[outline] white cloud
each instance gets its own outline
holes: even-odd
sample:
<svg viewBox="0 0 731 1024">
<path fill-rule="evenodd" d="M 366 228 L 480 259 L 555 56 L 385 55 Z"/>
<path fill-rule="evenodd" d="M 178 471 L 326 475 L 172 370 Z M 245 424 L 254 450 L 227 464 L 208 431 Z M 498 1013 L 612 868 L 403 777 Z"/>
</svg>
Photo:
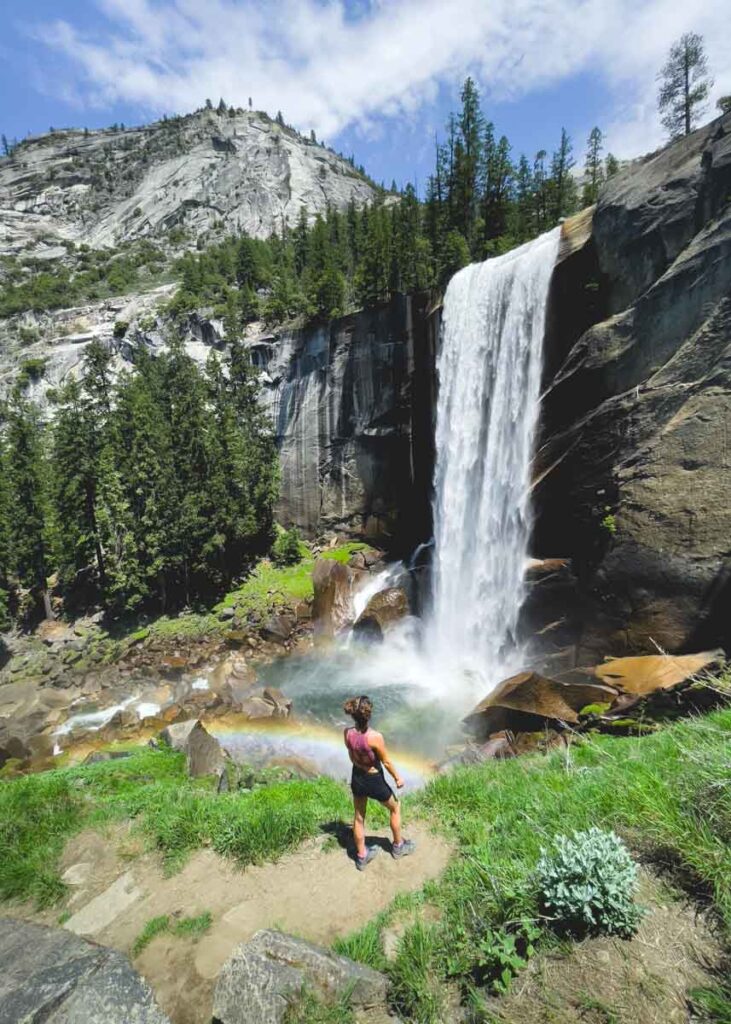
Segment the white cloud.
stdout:
<svg viewBox="0 0 731 1024">
<path fill-rule="evenodd" d="M 349 126 L 371 126 L 376 117 L 412 115 L 434 96 L 439 83 L 473 72 L 484 91 L 495 99 L 516 98 L 590 70 L 608 82 L 614 99 L 608 143 L 622 157 L 648 150 L 661 141 L 655 110 L 655 72 L 673 40 L 686 30 L 703 32 L 716 79 L 714 96 L 731 91 L 731 37 L 726 0 L 603 0 L 376 0 L 347 6 L 340 0 L 120 0 L 96 0 L 106 19 L 107 31 L 91 35 L 81 26 L 62 19 L 35 27 L 34 36 L 69 59 L 69 86 L 94 104 L 135 103 L 152 112 L 191 110 L 208 97 L 244 106 L 251 95 L 257 109 L 282 110 L 289 121 L 328 137 Z"/>
</svg>

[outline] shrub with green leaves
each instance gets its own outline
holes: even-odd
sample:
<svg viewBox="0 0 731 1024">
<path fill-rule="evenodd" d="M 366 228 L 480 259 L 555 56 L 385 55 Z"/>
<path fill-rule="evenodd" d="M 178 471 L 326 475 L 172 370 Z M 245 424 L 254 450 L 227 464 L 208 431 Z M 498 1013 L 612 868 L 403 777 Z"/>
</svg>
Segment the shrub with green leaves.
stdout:
<svg viewBox="0 0 731 1024">
<path fill-rule="evenodd" d="M 290 530 L 281 532 L 274 541 L 271 552 L 273 561 L 280 566 L 294 565 L 300 562 L 303 557 L 302 543 L 299 536 L 297 529 L 293 527 Z"/>
<path fill-rule="evenodd" d="M 558 927 L 576 934 L 605 934 L 629 937 L 636 931 L 643 911 L 633 902 L 637 884 L 637 867 L 625 845 L 616 833 L 593 828 L 585 831 L 557 837 L 552 851 L 543 850 L 537 867 L 536 878 L 539 898 L 545 913 Z"/>
</svg>

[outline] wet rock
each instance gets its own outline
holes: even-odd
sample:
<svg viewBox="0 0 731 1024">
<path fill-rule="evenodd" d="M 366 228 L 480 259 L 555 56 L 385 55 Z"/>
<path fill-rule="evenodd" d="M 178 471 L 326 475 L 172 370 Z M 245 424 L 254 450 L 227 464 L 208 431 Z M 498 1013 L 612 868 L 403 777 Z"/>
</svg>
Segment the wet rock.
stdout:
<svg viewBox="0 0 731 1024">
<path fill-rule="evenodd" d="M 354 614 L 352 596 L 352 573 L 349 567 L 334 559 L 318 558 L 313 569 L 313 586 L 314 590 L 313 613 L 315 631 L 318 635 L 331 637 L 353 622 Z"/>
<path fill-rule="evenodd" d="M 385 1012 L 388 982 L 384 975 L 301 939 L 274 931 L 259 931 L 249 942 L 239 945 L 223 968 L 216 985 L 214 997 L 213 1017 L 220 1024 L 282 1024 L 286 1016 L 289 1000 L 306 987 L 324 999 L 333 1000 L 347 994 L 356 1013 L 371 1014 L 380 1011 Z"/>
<path fill-rule="evenodd" d="M 532 732 L 542 729 L 544 721 L 578 723 L 580 710 L 589 704 L 615 699 L 618 689 L 591 682 L 563 683 L 540 675 L 534 672 L 524 672 L 505 680 L 463 720 L 468 729 L 480 737 L 486 737 L 506 729 L 515 732 Z"/>
<path fill-rule="evenodd" d="M 271 701 L 264 699 L 263 695 L 254 695 L 244 699 L 241 703 L 240 713 L 250 720 L 258 720 L 276 717 L 277 712 L 276 705 Z"/>
<path fill-rule="evenodd" d="M 125 956 L 117 951 L 93 944 L 67 931 L 9 919 L 0 919 L 0 1018 L 3 1024 L 26 1024 L 31 1021 L 51 1024 L 169 1024 L 168 1018 L 159 1010 L 148 985 L 134 970 Z"/>
<path fill-rule="evenodd" d="M 375 639 L 380 638 L 396 623 L 409 614 L 409 600 L 405 590 L 400 587 L 391 587 L 383 590 L 373 596 L 353 627 L 353 634 Z"/>
<path fill-rule="evenodd" d="M 291 699 L 287 698 L 280 689 L 273 687 L 268 687 L 263 690 L 262 696 L 264 700 L 273 705 L 276 717 L 288 717 L 292 707 L 292 703 Z"/>
</svg>

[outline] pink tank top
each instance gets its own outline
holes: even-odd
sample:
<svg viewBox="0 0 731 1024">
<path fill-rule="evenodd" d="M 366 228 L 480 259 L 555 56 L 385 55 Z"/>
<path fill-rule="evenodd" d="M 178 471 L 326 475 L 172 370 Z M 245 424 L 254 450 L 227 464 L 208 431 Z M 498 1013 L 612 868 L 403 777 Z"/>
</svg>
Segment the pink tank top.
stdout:
<svg viewBox="0 0 731 1024">
<path fill-rule="evenodd" d="M 367 733 L 363 733 L 355 728 L 349 728 L 346 734 L 346 742 L 349 750 L 356 754 L 363 760 L 367 759 L 373 767 L 377 764 L 377 756 L 368 743 L 367 738 Z"/>
</svg>

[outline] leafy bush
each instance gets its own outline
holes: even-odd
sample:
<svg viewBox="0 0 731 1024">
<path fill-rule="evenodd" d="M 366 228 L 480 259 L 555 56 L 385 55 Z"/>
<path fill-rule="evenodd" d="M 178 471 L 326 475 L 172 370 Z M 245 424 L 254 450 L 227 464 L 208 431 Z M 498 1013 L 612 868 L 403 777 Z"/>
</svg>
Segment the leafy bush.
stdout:
<svg viewBox="0 0 731 1024">
<path fill-rule="evenodd" d="M 302 547 L 298 531 L 294 527 L 289 530 L 280 533 L 275 540 L 272 546 L 272 559 L 278 566 L 294 565 L 300 562 L 303 557 Z"/>
<path fill-rule="evenodd" d="M 636 931 L 642 912 L 634 901 L 637 878 L 636 865 L 622 840 L 613 832 L 606 832 L 594 827 L 586 831 L 556 838 L 553 852 L 543 850 L 536 871 L 539 898 L 544 911 L 560 926 L 574 933 L 608 934 L 629 937 Z"/>
</svg>

